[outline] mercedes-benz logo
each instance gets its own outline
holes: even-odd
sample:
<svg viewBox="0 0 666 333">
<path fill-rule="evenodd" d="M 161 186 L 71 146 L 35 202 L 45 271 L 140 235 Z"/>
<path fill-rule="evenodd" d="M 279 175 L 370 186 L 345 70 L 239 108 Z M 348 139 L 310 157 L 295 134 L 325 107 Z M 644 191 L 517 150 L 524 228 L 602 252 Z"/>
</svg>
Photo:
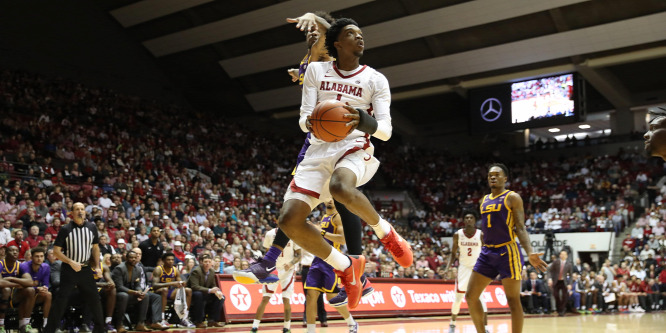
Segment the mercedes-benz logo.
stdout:
<svg viewBox="0 0 666 333">
<path fill-rule="evenodd" d="M 484 120 L 488 122 L 492 122 L 498 119 L 502 112 L 502 104 L 498 99 L 494 98 L 487 98 L 482 104 L 480 108 L 481 116 Z"/>
</svg>

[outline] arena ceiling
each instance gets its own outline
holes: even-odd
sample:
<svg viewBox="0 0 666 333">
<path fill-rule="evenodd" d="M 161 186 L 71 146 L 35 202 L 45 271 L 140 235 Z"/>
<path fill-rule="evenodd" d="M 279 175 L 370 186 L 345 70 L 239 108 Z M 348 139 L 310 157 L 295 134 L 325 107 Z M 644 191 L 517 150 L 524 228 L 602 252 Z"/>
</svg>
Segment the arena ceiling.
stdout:
<svg viewBox="0 0 666 333">
<path fill-rule="evenodd" d="M 235 117 L 249 113 L 269 119 L 293 119 L 298 113 L 300 91 L 287 75 L 287 68 L 295 68 L 305 53 L 304 35 L 284 20 L 314 10 L 329 10 L 334 17 L 350 17 L 356 20 L 364 31 L 366 50 L 362 62 L 379 70 L 387 76 L 392 87 L 394 127 L 406 134 L 465 131 L 467 124 L 467 93 L 469 89 L 526 78 L 565 72 L 579 72 L 590 83 L 588 112 L 643 107 L 666 102 L 666 0 L 478 0 L 474 1 L 456 0 L 290 0 L 213 1 L 209 0 L 151 0 L 129 1 L 107 0 L 100 3 L 134 41 L 143 45 L 193 106 Z"/>
</svg>

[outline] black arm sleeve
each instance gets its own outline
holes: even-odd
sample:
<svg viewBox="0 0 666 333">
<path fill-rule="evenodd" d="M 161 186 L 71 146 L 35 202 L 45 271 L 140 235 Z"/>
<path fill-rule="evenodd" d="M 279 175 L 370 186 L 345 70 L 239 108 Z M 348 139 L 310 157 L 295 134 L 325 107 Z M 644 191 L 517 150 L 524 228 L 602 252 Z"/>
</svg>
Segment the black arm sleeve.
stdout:
<svg viewBox="0 0 666 333">
<path fill-rule="evenodd" d="M 377 131 L 378 125 L 377 120 L 366 112 L 362 110 L 357 108 L 360 117 L 359 122 L 357 129 L 363 132 L 367 133 L 371 135 Z"/>
</svg>

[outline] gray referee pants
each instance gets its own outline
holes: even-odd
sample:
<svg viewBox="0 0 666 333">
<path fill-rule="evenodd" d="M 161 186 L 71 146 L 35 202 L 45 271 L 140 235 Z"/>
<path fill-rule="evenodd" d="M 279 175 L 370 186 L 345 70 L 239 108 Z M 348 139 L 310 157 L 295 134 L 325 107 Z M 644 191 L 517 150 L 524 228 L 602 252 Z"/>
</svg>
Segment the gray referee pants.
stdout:
<svg viewBox="0 0 666 333">
<path fill-rule="evenodd" d="M 93 332 L 106 332 L 102 312 L 102 308 L 100 298 L 93 275 L 93 271 L 87 266 L 83 267 L 79 272 L 75 272 L 69 264 L 63 263 L 61 271 L 61 283 L 60 288 L 53 299 L 47 325 L 43 331 L 47 333 L 54 333 L 59 326 L 63 316 L 67 308 L 68 302 L 74 288 L 78 287 L 80 294 L 85 306 L 91 311 L 93 318 L 94 328 Z"/>
</svg>

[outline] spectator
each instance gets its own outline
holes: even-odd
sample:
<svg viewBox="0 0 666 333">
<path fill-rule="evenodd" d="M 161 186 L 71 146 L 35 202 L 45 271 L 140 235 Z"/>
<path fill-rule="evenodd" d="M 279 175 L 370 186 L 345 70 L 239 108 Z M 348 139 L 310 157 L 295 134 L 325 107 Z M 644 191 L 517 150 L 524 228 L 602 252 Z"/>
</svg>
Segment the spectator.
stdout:
<svg viewBox="0 0 666 333">
<path fill-rule="evenodd" d="M 143 274 L 142 268 L 138 265 L 139 261 L 138 256 L 134 251 L 127 252 L 127 261 L 120 264 L 114 268 L 112 275 L 113 281 L 116 286 L 116 309 L 115 316 L 117 319 L 115 327 L 119 331 L 123 330 L 122 321 L 128 305 L 138 304 L 139 309 L 137 313 L 137 322 L 135 330 L 140 331 L 149 331 L 145 324 L 146 316 L 150 308 L 152 325 L 151 323 L 150 329 L 163 330 L 168 328 L 161 324 L 161 297 L 144 289 L 145 282 L 141 282 Z"/>
<path fill-rule="evenodd" d="M 107 235 L 100 235 L 99 238 L 99 246 L 101 255 L 103 256 L 107 254 L 111 255 L 115 254 L 115 251 L 113 247 L 109 244 L 109 240 Z"/>
<path fill-rule="evenodd" d="M 0 247 L 3 247 L 13 240 L 12 235 L 11 237 L 11 232 L 9 229 L 5 228 L 5 222 L 6 222 L 4 218 L 0 217 Z"/>
<path fill-rule="evenodd" d="M 141 262 L 145 268 L 147 272 L 152 272 L 156 266 L 161 265 L 161 259 L 165 251 L 164 247 L 160 241 L 161 229 L 157 226 L 152 226 L 150 234 L 150 238 L 140 243 L 139 247 L 143 253 Z"/>
<path fill-rule="evenodd" d="M 538 279 L 536 271 L 531 271 L 529 274 L 529 279 L 525 279 L 522 284 L 521 300 L 527 313 L 533 314 L 535 313 L 542 314 L 544 310 L 544 306 L 547 301 L 549 301 L 545 295 L 544 284 L 542 280 Z"/>
<path fill-rule="evenodd" d="M 27 241 L 24 240 L 24 231 L 21 229 L 15 229 L 14 234 L 14 239 L 8 243 L 7 244 L 7 248 L 14 246 L 19 250 L 18 256 L 18 260 L 24 260 L 24 256 L 26 252 L 30 247 L 30 246 Z"/>
<path fill-rule="evenodd" d="M 187 281 L 187 286 L 192 289 L 192 319 L 197 328 L 216 327 L 223 327 L 224 323 L 220 321 L 219 317 L 224 300 L 224 296 L 219 288 L 215 286 L 215 271 L 212 270 L 212 258 L 208 255 L 202 255 L 202 264 L 194 269 L 191 273 Z M 208 325 L 204 324 L 206 314 L 209 316 Z"/>
<path fill-rule="evenodd" d="M 643 249 L 640 253 L 640 258 L 641 260 L 645 260 L 650 256 L 655 257 L 656 254 L 654 250 L 650 248 L 651 247 L 647 244 L 643 246 Z"/>
</svg>

